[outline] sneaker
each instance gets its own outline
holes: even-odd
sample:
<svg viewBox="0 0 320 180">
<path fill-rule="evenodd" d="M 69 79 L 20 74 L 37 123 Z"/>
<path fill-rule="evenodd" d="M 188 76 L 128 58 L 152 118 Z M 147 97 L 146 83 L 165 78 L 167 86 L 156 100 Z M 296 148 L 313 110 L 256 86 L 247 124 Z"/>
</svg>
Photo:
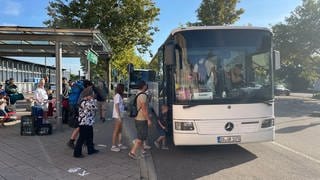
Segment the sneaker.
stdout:
<svg viewBox="0 0 320 180">
<path fill-rule="evenodd" d="M 139 159 L 138 158 L 134 153 L 129 152 L 128 155 L 129 157 L 135 160 Z"/>
<path fill-rule="evenodd" d="M 166 146 L 162 146 L 162 148 L 160 149 L 164 150 L 168 150 L 170 149 Z"/>
<path fill-rule="evenodd" d="M 154 141 L 154 145 L 159 149 L 160 148 L 160 144 L 156 141 Z"/>
<path fill-rule="evenodd" d="M 72 149 L 74 149 L 75 145 L 74 146 L 74 141 L 70 140 L 67 142 L 67 146 L 71 148 Z"/>
<path fill-rule="evenodd" d="M 128 147 L 124 145 L 120 144 L 118 144 L 118 148 L 121 150 L 129 149 L 128 148 Z"/>
<path fill-rule="evenodd" d="M 110 150 L 114 152 L 119 152 L 120 150 L 120 148 L 116 146 L 112 146 Z"/>
<path fill-rule="evenodd" d="M 90 155 L 94 154 L 99 153 L 99 150 L 94 149 L 92 152 L 88 152 L 88 155 Z"/>
<path fill-rule="evenodd" d="M 142 145 L 144 146 L 144 149 L 148 150 L 152 149 L 150 148 L 152 147 L 146 144 Z"/>
<path fill-rule="evenodd" d="M 75 158 L 84 158 L 84 155 L 80 154 L 81 155 L 74 155 Z"/>
</svg>

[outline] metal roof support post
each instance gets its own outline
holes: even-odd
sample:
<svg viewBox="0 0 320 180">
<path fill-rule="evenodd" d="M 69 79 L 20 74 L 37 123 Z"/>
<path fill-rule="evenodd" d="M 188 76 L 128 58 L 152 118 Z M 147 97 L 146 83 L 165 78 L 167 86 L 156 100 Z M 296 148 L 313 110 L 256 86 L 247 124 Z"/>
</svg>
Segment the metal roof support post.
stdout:
<svg viewBox="0 0 320 180">
<path fill-rule="evenodd" d="M 90 61 L 88 60 L 87 60 L 87 72 L 86 79 L 91 80 L 91 76 L 90 75 L 91 72 L 90 67 L 91 69 L 90 65 Z"/>
<path fill-rule="evenodd" d="M 56 115 L 57 113 L 56 125 L 58 130 L 62 130 L 62 110 L 61 106 L 62 102 L 62 82 L 61 84 L 62 76 L 62 69 L 61 65 L 62 55 L 62 43 L 58 41 L 56 41 L 55 46 L 55 51 L 56 69 Z"/>
</svg>

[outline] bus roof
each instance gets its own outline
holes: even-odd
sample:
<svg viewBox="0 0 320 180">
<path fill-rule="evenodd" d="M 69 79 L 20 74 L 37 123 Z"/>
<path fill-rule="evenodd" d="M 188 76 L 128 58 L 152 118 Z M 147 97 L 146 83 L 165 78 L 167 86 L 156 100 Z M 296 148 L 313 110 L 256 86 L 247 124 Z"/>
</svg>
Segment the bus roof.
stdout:
<svg viewBox="0 0 320 180">
<path fill-rule="evenodd" d="M 184 31 L 201 30 L 213 30 L 228 29 L 232 29 L 255 30 L 260 30 L 267 31 L 271 32 L 270 29 L 263 27 L 244 26 L 190 26 L 192 27 L 187 27 L 177 28 L 171 31 L 170 35 L 174 35 L 175 33 Z"/>
</svg>

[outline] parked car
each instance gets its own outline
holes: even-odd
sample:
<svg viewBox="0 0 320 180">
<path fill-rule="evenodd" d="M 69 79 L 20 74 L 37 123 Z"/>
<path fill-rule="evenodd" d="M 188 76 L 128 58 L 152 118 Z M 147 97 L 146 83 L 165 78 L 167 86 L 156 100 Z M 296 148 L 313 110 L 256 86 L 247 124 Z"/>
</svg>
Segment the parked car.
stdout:
<svg viewBox="0 0 320 180">
<path fill-rule="evenodd" d="M 274 94 L 278 96 L 283 95 L 289 96 L 290 94 L 290 90 L 285 87 L 286 86 L 279 84 L 281 85 L 276 85 L 274 89 Z"/>
</svg>

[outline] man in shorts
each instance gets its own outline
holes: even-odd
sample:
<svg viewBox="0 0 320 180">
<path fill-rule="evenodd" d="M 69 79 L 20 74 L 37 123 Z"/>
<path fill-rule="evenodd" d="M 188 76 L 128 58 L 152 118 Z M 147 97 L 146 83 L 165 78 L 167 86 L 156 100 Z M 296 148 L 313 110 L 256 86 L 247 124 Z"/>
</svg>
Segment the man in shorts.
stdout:
<svg viewBox="0 0 320 180">
<path fill-rule="evenodd" d="M 148 103 L 147 96 L 145 93 L 148 87 L 145 81 L 140 81 L 138 84 L 139 91 L 138 94 L 141 93 L 136 99 L 137 103 L 138 114 L 135 118 L 135 122 L 137 133 L 137 138 L 135 142 L 128 155 L 133 159 L 137 159 L 137 157 L 136 153 L 139 148 L 143 151 L 143 146 L 142 142 L 147 140 L 148 132 L 148 126 L 151 126 L 152 122 L 149 116 L 148 111 Z"/>
</svg>

